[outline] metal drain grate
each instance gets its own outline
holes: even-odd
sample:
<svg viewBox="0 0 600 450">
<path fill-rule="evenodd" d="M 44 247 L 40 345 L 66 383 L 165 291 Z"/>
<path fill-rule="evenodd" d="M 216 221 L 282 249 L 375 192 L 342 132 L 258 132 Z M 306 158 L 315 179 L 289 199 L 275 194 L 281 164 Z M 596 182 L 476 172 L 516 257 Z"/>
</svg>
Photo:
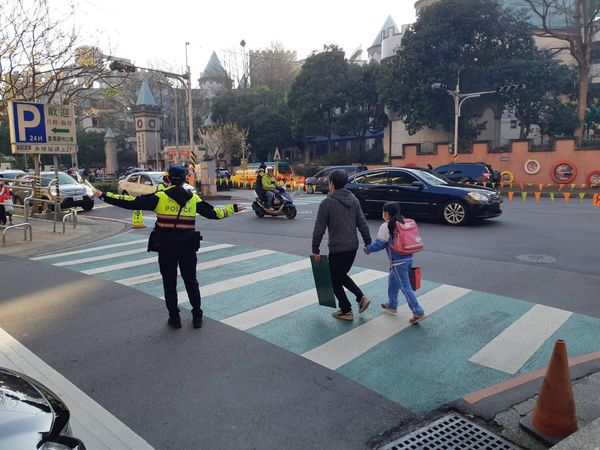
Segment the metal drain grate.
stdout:
<svg viewBox="0 0 600 450">
<path fill-rule="evenodd" d="M 452 414 L 442 418 L 395 441 L 385 446 L 383 450 L 516 450 L 517 448 L 494 434 L 457 414 Z"/>
</svg>

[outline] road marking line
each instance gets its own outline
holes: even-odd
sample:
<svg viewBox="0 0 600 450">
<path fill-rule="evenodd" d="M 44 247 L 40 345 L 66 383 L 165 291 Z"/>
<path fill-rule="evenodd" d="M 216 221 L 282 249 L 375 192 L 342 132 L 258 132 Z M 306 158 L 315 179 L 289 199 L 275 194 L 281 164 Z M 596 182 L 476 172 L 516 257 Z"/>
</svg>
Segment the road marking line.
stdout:
<svg viewBox="0 0 600 450">
<path fill-rule="evenodd" d="M 377 345 L 412 325 L 407 321 L 411 314 L 408 307 L 405 303 L 399 309 L 399 314 L 395 316 L 390 314 L 384 313 L 365 323 L 303 354 L 304 357 L 330 369 L 335 370 L 353 360 Z M 430 291 L 419 297 L 419 301 L 429 315 L 459 299 L 470 291 L 466 289 L 449 285 L 443 285 Z"/>
<path fill-rule="evenodd" d="M 144 248 L 139 248 L 120 252 L 104 254 L 102 255 L 84 258 L 56 263 L 52 265 L 61 267 L 74 265 L 103 260 L 136 254 L 141 253 L 147 252 L 147 247 L 142 247 Z M 143 241 L 146 242 L 146 240 Z"/>
<path fill-rule="evenodd" d="M 310 259 L 306 258 L 298 261 L 246 275 L 210 284 L 205 286 L 201 286 L 200 290 L 203 297 L 222 293 L 231 290 L 264 281 L 273 278 L 298 271 L 311 267 Z M 178 293 L 178 303 L 181 304 L 189 301 L 186 290 Z"/>
<path fill-rule="evenodd" d="M 197 271 L 213 268 L 229 264 L 251 259 L 276 253 L 275 251 L 267 250 L 259 250 L 217 259 L 198 263 L 196 267 Z M 116 283 L 122 284 L 128 286 L 159 280 L 162 278 L 160 272 L 154 272 L 148 274 L 132 277 L 116 281 Z"/>
<path fill-rule="evenodd" d="M 112 244 L 95 247 L 87 248 L 84 249 L 46 255 L 29 259 L 36 261 L 48 259 L 57 257 L 68 256 L 79 254 L 87 253 L 95 251 L 104 250 L 118 247 L 132 245 L 147 242 L 147 239 L 141 239 L 120 243 Z"/>
<path fill-rule="evenodd" d="M 92 449 L 105 450 L 121 449 L 150 450 L 154 449 L 143 439 L 63 376 L 42 360 L 0 327 L 0 365 L 25 374 L 39 381 L 60 397 L 67 405 L 71 413 L 70 421 L 75 436 L 83 441 L 87 448 Z"/>
<path fill-rule="evenodd" d="M 92 269 L 81 271 L 81 273 L 89 275 L 94 275 L 111 271 L 119 270 L 138 266 L 148 264 L 157 263 L 158 261 L 157 255 L 152 257 L 105 266 L 100 267 Z M 204 253 L 217 250 L 233 247 L 233 245 L 227 244 L 219 244 L 215 245 L 212 245 L 208 247 L 201 248 L 197 253 Z"/>
<path fill-rule="evenodd" d="M 572 312 L 537 304 L 517 320 L 505 329 L 477 353 L 471 357 L 468 361 L 510 374 L 515 374 L 535 353 L 564 323 L 572 314 Z"/>
<path fill-rule="evenodd" d="M 286 298 L 267 304 L 222 320 L 221 322 L 244 331 L 286 315 L 297 310 L 316 303 L 317 299 L 317 290 L 313 288 Z M 351 276 L 357 285 L 363 285 L 381 278 L 387 276 L 387 273 L 373 270 L 367 270 Z"/>
</svg>

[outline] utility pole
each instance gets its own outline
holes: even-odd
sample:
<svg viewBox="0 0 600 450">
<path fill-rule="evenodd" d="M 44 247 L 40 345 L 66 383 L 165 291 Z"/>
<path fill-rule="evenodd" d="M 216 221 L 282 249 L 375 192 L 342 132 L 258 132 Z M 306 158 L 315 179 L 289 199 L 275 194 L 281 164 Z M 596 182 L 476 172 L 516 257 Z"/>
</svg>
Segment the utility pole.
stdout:
<svg viewBox="0 0 600 450">
<path fill-rule="evenodd" d="M 453 97 L 454 101 L 455 113 L 454 111 L 455 119 L 453 153 L 453 160 L 456 161 L 458 154 L 459 121 L 460 119 L 462 106 L 465 101 L 471 98 L 476 98 L 488 94 L 494 94 L 499 91 L 485 91 L 463 94 L 460 91 L 460 69 L 457 74 L 457 83 L 454 91 L 448 90 L 446 85 L 439 83 L 432 84 L 431 88 L 435 90 L 446 90 L 447 93 Z"/>
</svg>

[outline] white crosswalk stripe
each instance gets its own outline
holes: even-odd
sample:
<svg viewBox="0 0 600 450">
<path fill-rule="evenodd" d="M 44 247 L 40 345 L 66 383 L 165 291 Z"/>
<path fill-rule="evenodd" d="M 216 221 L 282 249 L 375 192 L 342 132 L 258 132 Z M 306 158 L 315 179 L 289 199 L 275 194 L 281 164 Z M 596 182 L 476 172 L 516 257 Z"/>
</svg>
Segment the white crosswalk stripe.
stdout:
<svg viewBox="0 0 600 450">
<path fill-rule="evenodd" d="M 544 343 L 549 338 L 557 331 L 572 314 L 568 311 L 542 305 L 535 305 L 533 307 L 477 353 L 468 361 L 511 374 L 515 374 Z"/>
<path fill-rule="evenodd" d="M 232 279 L 210 284 L 202 287 L 201 294 L 207 296 L 218 294 L 234 289 L 250 285 L 283 275 L 299 271 L 311 267 L 309 258 L 283 265 L 273 268 L 238 277 Z M 187 294 L 184 290 L 178 293 L 178 303 L 184 303 L 189 301 Z"/>
<path fill-rule="evenodd" d="M 69 266 L 91 262 L 110 259 L 142 253 L 148 252 L 146 247 L 141 247 L 143 248 L 139 248 L 120 252 L 112 253 L 90 257 L 56 263 L 52 264 L 60 267 Z M 143 241 L 146 242 L 146 240 Z"/>
<path fill-rule="evenodd" d="M 141 266 L 141 265 L 157 263 L 158 261 L 157 255 L 152 257 L 120 263 L 100 267 L 92 269 L 83 270 L 82 273 L 89 275 L 94 275 L 108 272 L 112 271 Z M 226 244 L 218 244 L 207 247 L 201 248 L 197 253 L 204 253 L 227 248 L 231 247 L 234 245 Z"/>
<path fill-rule="evenodd" d="M 120 243 L 103 245 L 104 246 L 93 247 L 77 250 L 65 252 L 57 253 L 36 257 L 31 258 L 32 260 L 37 261 L 54 258 L 86 253 L 110 249 L 120 247 L 133 245 L 147 242 L 147 239 L 137 239 L 139 240 L 134 240 Z"/>
<path fill-rule="evenodd" d="M 222 320 L 222 322 L 241 330 L 246 330 L 278 318 L 317 302 L 317 292 L 314 288 L 268 304 Z M 387 273 L 373 270 L 366 270 L 353 276 L 354 282 L 360 286 L 387 276 Z"/>
<path fill-rule="evenodd" d="M 259 250 L 217 259 L 207 261 L 198 263 L 196 267 L 197 271 L 213 268 L 225 265 L 252 259 L 276 253 L 276 252 L 269 250 Z M 162 277 L 160 272 L 153 272 L 151 273 L 119 280 L 116 282 L 128 286 L 130 286 L 160 280 Z"/>
<path fill-rule="evenodd" d="M 303 354 L 304 357 L 333 370 L 337 369 L 347 363 L 358 357 L 380 343 L 388 339 L 411 325 L 408 321 L 411 315 L 408 307 L 405 303 L 399 310 L 399 314 L 395 316 L 388 314 L 383 314 Z M 470 291 L 462 288 L 448 285 L 443 285 L 419 297 L 419 302 L 429 315 L 458 299 Z"/>
</svg>

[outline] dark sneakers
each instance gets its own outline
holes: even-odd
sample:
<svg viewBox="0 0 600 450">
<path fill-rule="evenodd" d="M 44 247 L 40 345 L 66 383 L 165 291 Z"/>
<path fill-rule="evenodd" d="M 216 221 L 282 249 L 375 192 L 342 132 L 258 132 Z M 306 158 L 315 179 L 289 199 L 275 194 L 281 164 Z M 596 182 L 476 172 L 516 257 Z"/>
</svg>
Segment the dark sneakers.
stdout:
<svg viewBox="0 0 600 450">
<path fill-rule="evenodd" d="M 169 326 L 175 329 L 179 329 L 182 327 L 181 320 L 179 316 L 169 316 L 168 323 Z"/>
<path fill-rule="evenodd" d="M 201 328 L 202 326 L 202 314 L 193 314 L 193 327 L 196 328 Z"/>
</svg>

